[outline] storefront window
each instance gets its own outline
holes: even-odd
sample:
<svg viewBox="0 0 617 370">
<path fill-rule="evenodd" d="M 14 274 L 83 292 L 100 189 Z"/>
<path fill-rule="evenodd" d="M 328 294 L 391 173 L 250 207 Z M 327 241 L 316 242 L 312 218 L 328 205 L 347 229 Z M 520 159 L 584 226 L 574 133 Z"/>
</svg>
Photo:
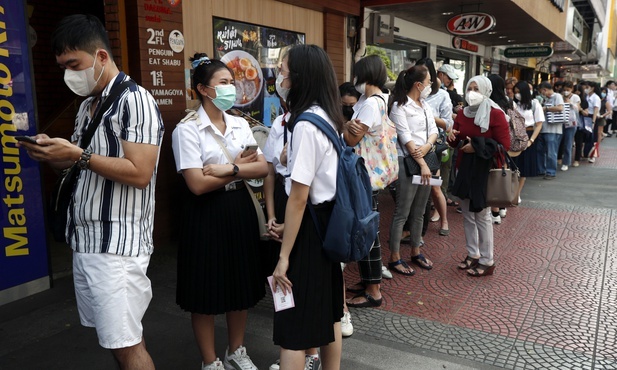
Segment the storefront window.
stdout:
<svg viewBox="0 0 617 370">
<path fill-rule="evenodd" d="M 391 61 L 391 71 L 397 76 L 402 71 L 414 65 L 416 61 L 426 56 L 427 55 L 427 51 L 426 45 L 409 40 L 397 37 L 395 40 L 395 44 L 390 44 L 386 47 L 375 45 L 373 47 L 383 50 Z"/>
</svg>

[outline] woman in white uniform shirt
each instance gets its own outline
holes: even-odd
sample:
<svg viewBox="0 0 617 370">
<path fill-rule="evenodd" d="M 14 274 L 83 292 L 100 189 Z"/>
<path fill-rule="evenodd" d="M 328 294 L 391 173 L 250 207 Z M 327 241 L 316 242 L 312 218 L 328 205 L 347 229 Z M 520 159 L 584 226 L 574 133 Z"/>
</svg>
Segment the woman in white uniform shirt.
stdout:
<svg viewBox="0 0 617 370">
<path fill-rule="evenodd" d="M 532 93 L 527 82 L 523 81 L 519 81 L 514 87 L 514 99 L 518 112 L 524 117 L 525 121 L 526 131 L 529 138 L 527 148 L 517 156 L 513 158 L 520 172 L 519 188 L 517 197 L 519 198 L 527 177 L 534 177 L 539 175 L 537 163 L 538 153 L 537 148 L 534 144 L 540 133 L 545 118 L 542 106 L 537 100 L 532 97 Z"/>
<path fill-rule="evenodd" d="M 203 359 L 202 370 L 222 370 L 227 367 L 239 366 L 245 369 L 256 369 L 247 354 L 243 344 L 248 309 L 254 306 L 265 294 L 263 277 L 260 273 L 259 258 L 259 234 L 257 214 L 249 194 L 242 180 L 263 177 L 267 174 L 267 164 L 260 151 L 242 158 L 242 153 L 247 145 L 257 145 L 247 122 L 241 118 L 231 116 L 223 112 L 233 105 L 236 95 L 233 74 L 225 64 L 217 60 L 210 60 L 203 54 L 196 54 L 193 60 L 193 88 L 198 94 L 201 104 L 197 113 L 189 116 L 178 125 L 172 134 L 172 143 L 177 169 L 183 176 L 189 191 L 183 202 L 178 258 L 177 302 L 182 309 L 191 312 L 193 330 Z M 214 315 L 226 313 L 228 328 L 229 344 L 224 359 L 225 367 L 215 354 Z M 230 163 L 221 146 L 225 145 L 234 162 Z"/>
<path fill-rule="evenodd" d="M 284 292 L 293 292 L 296 307 L 274 313 L 274 342 L 281 347 L 281 369 L 299 370 L 304 369 L 306 348 L 321 347 L 323 369 L 339 369 L 342 343 L 340 320 L 343 315 L 343 284 L 341 266 L 327 258 L 322 248 L 322 243 L 316 231 L 317 226 L 323 231 L 327 225 L 331 214 L 335 194 L 338 163 L 337 151 L 323 132 L 308 121 L 296 121 L 297 116 L 305 111 L 317 114 L 327 121 L 336 131 L 341 132 L 344 120 L 334 70 L 329 58 L 323 49 L 314 45 L 298 45 L 291 48 L 288 55 L 289 78 L 284 80 L 283 87 L 290 87 L 286 103 L 291 114 L 289 128 L 292 133 L 292 138 L 288 145 L 288 159 L 287 164 L 291 181 L 286 184 L 288 199 L 285 216 L 285 227 L 279 261 L 273 274 L 275 287 L 280 286 Z M 307 200 L 313 205 L 319 225 L 315 225 L 307 206 Z"/>
<path fill-rule="evenodd" d="M 432 174 L 423 157 L 433 149 L 438 133 L 431 107 L 424 101 L 431 91 L 430 76 L 427 67 L 419 65 L 400 73 L 395 85 L 393 96 L 394 102 L 390 114 L 390 118 L 396 125 L 399 142 L 397 146 L 399 157 L 399 174 L 395 209 L 390 234 L 390 262 L 388 266 L 391 271 L 410 276 L 416 272 L 401 258 L 400 249 L 400 242 L 403 228 L 409 217 L 411 236 L 411 262 L 419 267 L 430 270 L 434 264 L 420 253 L 422 225 L 425 206 L 432 188 L 428 184 Z M 423 185 L 412 184 L 412 178 L 406 175 L 403 159 L 404 155 L 411 155 L 420 167 Z"/>
</svg>

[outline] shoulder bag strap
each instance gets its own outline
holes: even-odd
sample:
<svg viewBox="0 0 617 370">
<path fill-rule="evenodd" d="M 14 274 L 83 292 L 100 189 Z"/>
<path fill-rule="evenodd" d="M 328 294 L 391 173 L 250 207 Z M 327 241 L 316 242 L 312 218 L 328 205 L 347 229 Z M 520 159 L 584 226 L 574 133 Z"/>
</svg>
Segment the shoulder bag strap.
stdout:
<svg viewBox="0 0 617 370">
<path fill-rule="evenodd" d="M 117 99 L 125 89 L 136 83 L 130 79 L 117 85 L 112 88 L 109 95 L 105 99 L 102 105 L 98 109 L 93 120 L 89 124 L 85 132 L 81 138 L 80 147 L 83 149 L 87 148 L 90 143 L 94 133 L 100 124 L 103 115 Z"/>
</svg>

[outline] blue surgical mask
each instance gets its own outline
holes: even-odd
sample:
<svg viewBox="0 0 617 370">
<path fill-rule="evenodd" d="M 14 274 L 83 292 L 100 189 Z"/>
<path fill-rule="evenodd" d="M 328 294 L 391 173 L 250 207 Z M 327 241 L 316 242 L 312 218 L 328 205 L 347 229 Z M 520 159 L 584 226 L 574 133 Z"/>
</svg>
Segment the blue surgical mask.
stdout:
<svg viewBox="0 0 617 370">
<path fill-rule="evenodd" d="M 214 89 L 216 93 L 216 97 L 211 99 L 213 104 L 221 111 L 225 111 L 233 107 L 236 100 L 236 89 L 235 85 L 229 84 L 224 85 L 218 85 L 214 87 L 206 86 L 206 87 Z"/>
<path fill-rule="evenodd" d="M 604 92 L 601 93 L 601 97 L 603 100 L 606 96 L 606 93 Z"/>
</svg>

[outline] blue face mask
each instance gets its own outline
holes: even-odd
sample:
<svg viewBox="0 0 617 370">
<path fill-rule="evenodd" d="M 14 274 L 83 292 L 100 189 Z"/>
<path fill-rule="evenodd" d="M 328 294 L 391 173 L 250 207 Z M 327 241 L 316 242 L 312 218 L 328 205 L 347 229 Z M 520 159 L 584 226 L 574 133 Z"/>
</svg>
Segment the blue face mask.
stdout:
<svg viewBox="0 0 617 370">
<path fill-rule="evenodd" d="M 606 96 L 606 93 L 604 92 L 603 93 L 602 91 L 601 96 L 603 100 Z"/>
<path fill-rule="evenodd" d="M 236 100 L 236 89 L 235 85 L 229 84 L 225 85 L 218 85 L 214 87 L 206 86 L 206 87 L 214 89 L 216 93 L 216 97 L 211 99 L 213 104 L 221 111 L 225 111 L 233 107 Z"/>
</svg>

